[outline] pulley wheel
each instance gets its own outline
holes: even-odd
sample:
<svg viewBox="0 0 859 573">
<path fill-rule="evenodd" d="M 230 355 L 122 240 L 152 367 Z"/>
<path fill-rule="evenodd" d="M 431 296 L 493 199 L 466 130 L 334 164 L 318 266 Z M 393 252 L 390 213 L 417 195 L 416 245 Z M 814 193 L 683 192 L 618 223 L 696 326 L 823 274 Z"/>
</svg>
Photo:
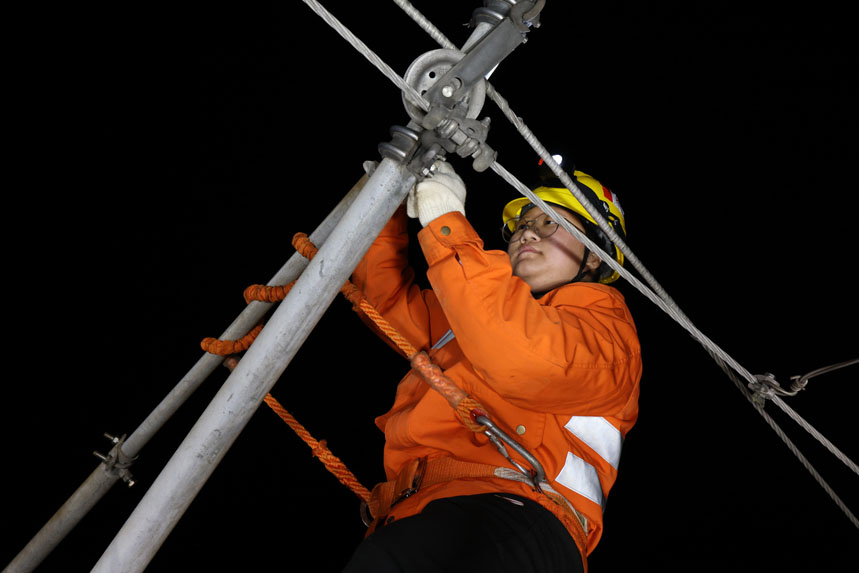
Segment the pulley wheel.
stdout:
<svg viewBox="0 0 859 573">
<path fill-rule="evenodd" d="M 412 62 L 404 76 L 405 81 L 419 93 L 424 96 L 431 87 L 449 71 L 464 55 L 461 51 L 445 49 L 437 49 L 425 53 Z M 480 112 L 484 103 L 486 91 L 485 81 L 481 79 L 471 89 L 461 103 L 466 106 L 465 118 L 475 119 Z M 403 101 L 407 112 L 411 118 L 419 122 L 424 118 L 426 112 L 403 92 Z"/>
</svg>

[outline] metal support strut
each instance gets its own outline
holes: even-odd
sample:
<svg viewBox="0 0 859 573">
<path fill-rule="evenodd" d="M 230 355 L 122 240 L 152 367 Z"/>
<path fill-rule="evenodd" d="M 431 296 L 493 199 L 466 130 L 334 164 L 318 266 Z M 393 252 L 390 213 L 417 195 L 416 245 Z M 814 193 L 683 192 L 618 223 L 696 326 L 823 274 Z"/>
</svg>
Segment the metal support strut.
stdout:
<svg viewBox="0 0 859 573">
<path fill-rule="evenodd" d="M 428 86 L 429 112 L 413 119 L 408 128 L 394 128 L 392 144 L 380 147 L 383 159 L 359 192 L 351 192 L 310 238 L 321 248 L 310 263 L 296 254 L 269 284 L 285 285 L 301 274 L 287 297 L 280 304 L 265 327 L 174 454 L 102 556 L 92 571 L 116 573 L 143 571 L 316 324 L 382 228 L 435 158 L 447 151 L 474 158 L 474 168 L 480 172 L 494 163 L 495 153 L 486 143 L 488 120 L 477 120 L 479 95 L 484 79 L 516 47 L 524 42 L 528 28 L 538 26 L 543 0 L 485 0 L 485 8 L 474 11 L 476 26 L 463 51 L 450 58 L 438 83 Z M 108 455 L 95 454 L 103 461 L 4 571 L 19 573 L 33 570 L 109 489 L 119 478 L 133 485 L 128 467 L 141 448 L 220 363 L 224 358 L 206 353 L 128 439 L 110 437 L 115 446 Z M 237 338 L 244 335 L 268 310 L 271 304 L 254 302 L 220 337 Z M 532 463 L 535 488 L 542 477 L 542 468 L 503 433 L 492 432 L 495 444 L 507 443 Z"/>
<path fill-rule="evenodd" d="M 117 471 L 109 471 L 107 464 L 101 463 L 95 469 L 9 564 L 3 573 L 28 573 L 39 565 L 122 476 Z M 117 456 L 127 460 L 136 459 L 140 451 L 150 439 L 223 361 L 223 357 L 207 353 L 202 356 L 130 436 L 114 446 Z M 366 180 L 366 175 L 345 196 L 309 237 L 315 245 L 322 245 L 357 196 L 360 188 Z M 226 339 L 240 338 L 264 316 L 272 304 L 254 301 L 244 309 L 219 337 Z M 295 252 L 270 281 L 268 285 L 279 285 L 291 283 L 307 265 L 307 259 Z M 97 455 L 101 460 L 109 456 Z"/>
<path fill-rule="evenodd" d="M 95 566 L 93 571 L 115 573 L 144 570 L 232 444 L 318 322 L 370 245 L 416 181 L 416 177 L 394 161 L 385 158 L 380 164 L 336 228 L 298 279 L 286 298 L 282 301 L 258 336 L 164 468 Z"/>
</svg>

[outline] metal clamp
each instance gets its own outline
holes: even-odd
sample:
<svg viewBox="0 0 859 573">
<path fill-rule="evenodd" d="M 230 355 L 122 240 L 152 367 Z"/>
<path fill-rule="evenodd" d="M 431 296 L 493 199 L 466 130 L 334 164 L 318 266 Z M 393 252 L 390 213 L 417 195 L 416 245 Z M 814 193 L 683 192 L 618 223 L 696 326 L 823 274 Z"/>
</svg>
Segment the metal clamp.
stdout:
<svg viewBox="0 0 859 573">
<path fill-rule="evenodd" d="M 483 83 L 485 78 L 511 53 L 520 45 L 524 43 L 530 27 L 536 22 L 543 5 L 528 0 L 514 4 L 509 0 L 505 2 L 495 2 L 499 15 L 507 13 L 506 17 L 501 17 L 488 33 L 482 34 L 477 42 L 471 42 L 466 54 L 453 64 L 425 93 L 426 100 L 432 105 L 440 105 L 452 110 L 471 93 L 476 85 Z M 504 4 L 510 5 L 505 9 Z"/>
<path fill-rule="evenodd" d="M 473 157 L 473 168 L 479 172 L 486 170 L 495 160 L 496 152 L 486 144 L 490 119 L 477 120 L 485 99 L 486 82 L 478 77 L 465 86 L 459 76 L 444 80 L 446 85 L 438 85 L 455 64 L 462 61 L 464 54 L 456 50 L 438 49 L 426 53 L 419 57 L 409 66 L 403 79 L 417 91 L 429 97 L 439 89 L 442 99 L 437 101 L 429 100 L 430 108 L 426 112 L 404 92 L 403 99 L 406 110 L 412 120 L 424 130 L 420 134 L 420 144 L 424 150 L 434 150 L 433 156 L 441 150 L 450 153 L 456 152 L 460 157 Z"/>
<path fill-rule="evenodd" d="M 400 491 L 398 497 L 391 502 L 391 507 L 413 495 L 420 489 L 426 471 L 427 463 L 427 458 L 423 457 L 418 460 L 418 463 L 415 469 L 410 486 Z"/>
<path fill-rule="evenodd" d="M 128 487 L 132 487 L 135 483 L 132 475 L 129 469 L 136 459 L 128 456 L 121 450 L 127 435 L 116 437 L 104 432 L 104 436 L 115 445 L 106 456 L 97 451 L 92 454 L 101 459 L 105 467 L 106 471 L 115 475 L 124 481 Z"/>
<path fill-rule="evenodd" d="M 478 172 L 483 172 L 494 162 L 497 154 L 486 142 L 491 118 L 487 117 L 481 120 L 466 118 L 456 118 L 446 115 L 437 113 L 438 108 L 432 108 L 424 120 L 424 124 L 428 129 L 420 134 L 420 142 L 425 148 L 439 147 L 448 152 L 454 152 L 462 158 L 473 157 L 473 168 Z"/>
<path fill-rule="evenodd" d="M 405 73 L 404 79 L 429 105 L 428 111 L 424 112 L 422 105 L 405 92 L 402 96 L 407 112 L 414 121 L 429 132 L 421 134 L 421 143 L 426 150 L 438 146 L 449 152 L 455 152 L 461 157 L 473 157 L 473 169 L 479 172 L 486 171 L 494 162 L 497 154 L 486 142 L 489 120 L 477 121 L 483 105 L 487 89 L 485 78 L 517 47 L 525 42 L 529 28 L 539 26 L 539 15 L 545 0 L 486 0 L 486 8 L 476 10 L 474 16 L 476 30 L 462 51 L 451 49 L 439 49 L 428 52 L 415 59 Z"/>
<path fill-rule="evenodd" d="M 795 376 L 791 378 L 790 390 L 784 388 L 779 384 L 774 375 L 770 373 L 766 373 L 762 375 L 755 375 L 755 381 L 749 383 L 748 387 L 754 394 L 753 399 L 756 403 L 761 404 L 767 399 L 771 399 L 774 396 L 795 396 L 805 388 L 809 380 L 813 377 L 839 369 L 848 366 L 859 364 L 859 359 L 853 359 L 815 370 L 803 376 Z"/>
</svg>

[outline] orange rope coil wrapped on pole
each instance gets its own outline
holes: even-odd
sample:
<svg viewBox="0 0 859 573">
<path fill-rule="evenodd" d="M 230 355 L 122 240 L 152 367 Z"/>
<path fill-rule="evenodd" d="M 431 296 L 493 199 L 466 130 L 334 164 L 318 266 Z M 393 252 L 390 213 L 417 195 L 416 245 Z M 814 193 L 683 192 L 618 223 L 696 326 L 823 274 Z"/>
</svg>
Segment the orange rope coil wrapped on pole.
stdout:
<svg viewBox="0 0 859 573">
<path fill-rule="evenodd" d="M 204 351 L 214 354 L 224 356 L 241 352 L 248 349 L 264 326 L 258 325 L 247 334 L 239 340 L 221 340 L 210 337 L 204 338 L 200 345 Z"/>
<path fill-rule="evenodd" d="M 244 292 L 244 298 L 247 304 L 253 301 L 259 301 L 272 303 L 282 301 L 294 285 L 294 281 L 286 285 L 276 286 L 256 285 L 252 285 L 246 288 Z"/>
</svg>

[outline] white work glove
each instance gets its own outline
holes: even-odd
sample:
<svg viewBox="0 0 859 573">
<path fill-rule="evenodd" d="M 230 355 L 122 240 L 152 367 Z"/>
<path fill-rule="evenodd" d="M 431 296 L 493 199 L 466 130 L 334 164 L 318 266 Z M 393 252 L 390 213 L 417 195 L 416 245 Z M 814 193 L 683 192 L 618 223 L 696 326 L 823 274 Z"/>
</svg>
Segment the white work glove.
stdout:
<svg viewBox="0 0 859 573">
<path fill-rule="evenodd" d="M 410 192 L 407 199 L 407 215 L 412 218 L 418 218 L 422 226 L 426 226 L 429 222 L 444 214 L 455 211 L 465 214 L 464 205 L 466 193 L 465 184 L 446 161 L 435 161 L 434 166 L 435 170 L 424 180 L 416 185 Z"/>
</svg>

